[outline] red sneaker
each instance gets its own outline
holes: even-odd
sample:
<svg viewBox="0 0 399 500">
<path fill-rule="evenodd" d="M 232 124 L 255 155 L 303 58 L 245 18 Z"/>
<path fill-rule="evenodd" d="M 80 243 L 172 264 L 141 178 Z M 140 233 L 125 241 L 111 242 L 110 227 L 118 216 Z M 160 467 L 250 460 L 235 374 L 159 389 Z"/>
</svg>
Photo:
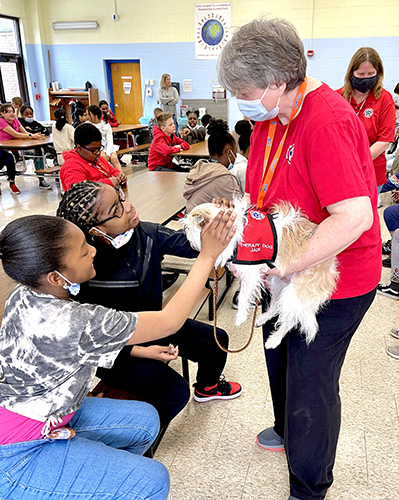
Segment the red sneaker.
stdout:
<svg viewBox="0 0 399 500">
<path fill-rule="evenodd" d="M 242 388 L 240 384 L 233 382 L 226 382 L 224 375 L 221 375 L 219 381 L 216 385 L 209 387 L 199 388 L 198 384 L 194 384 L 195 388 L 194 393 L 194 397 L 195 401 L 200 402 L 205 402 L 213 400 L 222 399 L 226 400 L 233 399 L 239 397 L 242 393 Z"/>
<path fill-rule="evenodd" d="M 18 195 L 20 194 L 20 190 L 19 189 L 16 185 L 15 182 L 10 182 L 9 184 L 10 190 L 11 190 L 13 194 Z"/>
</svg>

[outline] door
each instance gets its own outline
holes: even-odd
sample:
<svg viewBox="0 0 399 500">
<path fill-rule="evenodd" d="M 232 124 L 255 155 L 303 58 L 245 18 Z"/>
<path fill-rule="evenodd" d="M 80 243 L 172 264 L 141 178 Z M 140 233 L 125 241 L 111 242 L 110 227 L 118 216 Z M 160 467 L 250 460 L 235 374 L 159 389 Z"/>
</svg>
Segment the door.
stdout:
<svg viewBox="0 0 399 500">
<path fill-rule="evenodd" d="M 110 62 L 109 65 L 112 89 L 110 89 L 111 103 L 114 107 L 116 117 L 122 124 L 139 124 L 139 118 L 143 116 L 141 85 L 140 66 L 140 62 Z"/>
</svg>

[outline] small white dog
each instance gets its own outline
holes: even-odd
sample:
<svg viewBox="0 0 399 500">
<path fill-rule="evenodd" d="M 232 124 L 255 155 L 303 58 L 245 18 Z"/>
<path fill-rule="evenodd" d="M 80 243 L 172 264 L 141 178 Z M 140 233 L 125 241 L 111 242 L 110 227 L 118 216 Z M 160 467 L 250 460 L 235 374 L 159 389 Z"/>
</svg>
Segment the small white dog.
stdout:
<svg viewBox="0 0 399 500">
<path fill-rule="evenodd" d="M 285 335 L 294 327 L 299 327 L 308 344 L 313 341 L 318 331 L 316 315 L 335 290 L 338 274 L 336 257 L 306 270 L 285 276 L 285 271 L 289 265 L 298 262 L 307 245 L 309 239 L 317 228 L 316 224 L 312 223 L 290 204 L 285 202 L 273 206 L 270 212 L 275 229 L 278 252 L 273 264 L 279 269 L 281 276 L 266 275 L 270 268 L 266 263 L 249 265 L 227 262 L 233 255 L 238 244 L 246 246 L 243 234 L 247 219 L 247 208 L 243 199 L 234 200 L 237 230 L 227 248 L 219 256 L 214 267 L 227 265 L 233 274 L 241 280 L 236 325 L 240 325 L 246 320 L 250 307 L 261 297 L 262 289 L 266 287 L 270 290 L 271 298 L 269 308 L 256 320 L 256 326 L 260 326 L 278 315 L 276 329 L 269 337 L 265 344 L 265 348 L 274 348 L 278 346 Z M 194 208 L 183 221 L 185 232 L 193 248 L 200 250 L 201 246 L 200 236 L 201 228 L 210 218 L 214 218 L 221 208 L 211 203 L 205 203 Z M 264 218 L 261 212 L 260 217 Z"/>
</svg>

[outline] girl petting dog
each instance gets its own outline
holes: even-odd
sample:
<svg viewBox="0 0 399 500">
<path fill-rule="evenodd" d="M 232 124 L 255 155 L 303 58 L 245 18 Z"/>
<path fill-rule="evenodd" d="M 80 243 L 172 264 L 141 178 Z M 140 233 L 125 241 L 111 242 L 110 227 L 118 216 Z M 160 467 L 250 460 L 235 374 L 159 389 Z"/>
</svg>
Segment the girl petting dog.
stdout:
<svg viewBox="0 0 399 500">
<path fill-rule="evenodd" d="M 202 250 L 185 282 L 164 310 L 139 313 L 121 312 L 100 306 L 75 303 L 69 299 L 79 291 L 79 284 L 95 277 L 93 262 L 96 250 L 86 242 L 85 235 L 77 226 L 61 218 L 39 215 L 24 217 L 9 223 L 0 235 L 0 256 L 6 274 L 19 283 L 7 299 L 0 335 L 0 491 L 5 498 L 31 500 L 40 498 L 89 499 L 118 498 L 167 499 L 169 487 L 168 473 L 162 464 L 142 456 L 157 436 L 159 425 L 157 412 L 147 403 L 86 397 L 98 366 L 110 367 L 124 344 L 141 343 L 170 335 L 182 326 L 204 286 L 217 256 L 228 244 L 235 231 L 233 215 L 229 211 L 219 215 L 203 229 Z"/>
</svg>

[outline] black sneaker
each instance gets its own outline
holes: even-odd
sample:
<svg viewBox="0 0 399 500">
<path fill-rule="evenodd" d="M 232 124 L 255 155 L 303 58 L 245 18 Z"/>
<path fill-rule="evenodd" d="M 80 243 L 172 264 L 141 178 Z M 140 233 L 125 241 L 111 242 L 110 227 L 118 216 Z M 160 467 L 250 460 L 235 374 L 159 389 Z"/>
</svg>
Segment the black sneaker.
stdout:
<svg viewBox="0 0 399 500">
<path fill-rule="evenodd" d="M 221 399 L 228 400 L 236 398 L 240 396 L 242 392 L 242 389 L 240 384 L 233 382 L 226 382 L 224 375 L 221 375 L 218 383 L 213 386 L 201 388 L 199 387 L 198 383 L 193 384 L 195 388 L 194 393 L 194 397 L 195 401 L 200 402 L 204 402 Z"/>
<path fill-rule="evenodd" d="M 52 186 L 48 184 L 46 180 L 42 178 L 39 181 L 39 189 L 46 190 L 52 190 Z"/>
<path fill-rule="evenodd" d="M 382 254 L 385 255 L 391 255 L 391 240 L 387 240 L 386 242 L 383 242 L 382 247 Z"/>
<path fill-rule="evenodd" d="M 234 295 L 232 301 L 232 308 L 237 309 L 238 309 L 238 304 L 239 290 L 237 290 Z"/>
<path fill-rule="evenodd" d="M 399 284 L 398 284 L 391 282 L 388 284 L 381 284 L 377 285 L 377 293 L 391 298 L 395 300 L 399 300 Z"/>
<path fill-rule="evenodd" d="M 385 259 L 382 262 L 382 266 L 387 268 L 391 268 L 391 257 L 389 257 Z"/>
<path fill-rule="evenodd" d="M 171 272 L 173 273 L 163 273 L 162 276 L 162 281 L 163 291 L 164 291 L 171 287 L 175 281 L 179 278 L 179 273 L 175 272 Z"/>
</svg>

